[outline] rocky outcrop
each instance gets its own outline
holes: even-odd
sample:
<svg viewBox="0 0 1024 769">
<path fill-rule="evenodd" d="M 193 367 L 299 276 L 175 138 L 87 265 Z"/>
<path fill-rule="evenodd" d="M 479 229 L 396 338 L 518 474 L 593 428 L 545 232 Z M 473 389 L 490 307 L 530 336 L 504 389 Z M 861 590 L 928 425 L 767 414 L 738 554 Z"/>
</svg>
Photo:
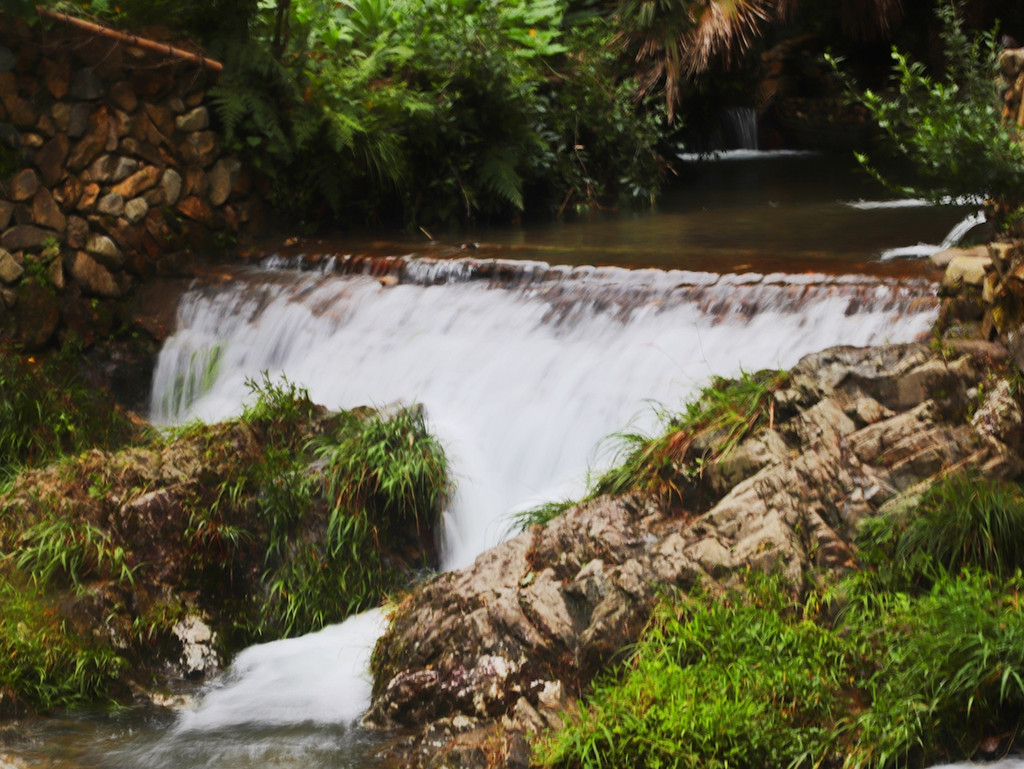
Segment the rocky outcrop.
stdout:
<svg viewBox="0 0 1024 769">
<path fill-rule="evenodd" d="M 34 350 L 70 333 L 88 345 L 105 335 L 104 316 L 142 281 L 180 273 L 190 263 L 179 254 L 209 250 L 252 229 L 259 218 L 258 198 L 252 192 L 253 179 L 236 157 L 226 154 L 210 113 L 207 90 L 216 83 L 217 73 L 198 60 L 186 60 L 161 52 L 52 21 L 31 27 L 23 21 L 0 14 L 0 291 L 0 332 L 19 347 Z M 36 324 L 39 314 L 57 317 L 57 323 Z"/>
<path fill-rule="evenodd" d="M 921 344 L 870 349 L 838 348 L 807 357 L 791 372 L 788 386 L 774 394 L 770 429 L 748 439 L 703 474 L 699 481 L 709 502 L 695 509 L 672 509 L 648 497 L 597 498 L 575 507 L 543 527 L 537 527 L 480 556 L 471 568 L 439 576 L 415 589 L 395 611 L 393 623 L 374 653 L 375 695 L 366 721 L 383 726 L 419 726 L 421 731 L 388 750 L 397 766 L 524 766 L 524 733 L 559 724 L 559 710 L 575 697 L 637 637 L 656 599 L 667 590 L 728 585 L 747 569 L 781 570 L 797 594 L 808 584 L 848 568 L 855 554 L 851 539 L 857 522 L 914 493 L 919 484 L 953 468 L 974 465 L 993 477 L 1020 473 L 1021 407 L 1008 388 L 987 386 L 991 370 L 1006 365 L 1006 351 L 995 345 L 976 343 L 948 356 Z"/>
</svg>

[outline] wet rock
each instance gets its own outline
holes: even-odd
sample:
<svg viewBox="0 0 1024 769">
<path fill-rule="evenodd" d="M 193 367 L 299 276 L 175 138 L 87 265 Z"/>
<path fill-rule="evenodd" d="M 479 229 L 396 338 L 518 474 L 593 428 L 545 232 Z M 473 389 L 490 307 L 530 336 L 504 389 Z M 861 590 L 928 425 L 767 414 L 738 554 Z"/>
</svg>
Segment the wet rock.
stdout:
<svg viewBox="0 0 1024 769">
<path fill-rule="evenodd" d="M 179 659 L 179 664 L 185 676 L 192 679 L 199 679 L 207 677 L 220 669 L 220 660 L 216 648 L 216 636 L 207 624 L 195 615 L 189 615 L 175 626 L 173 630 L 175 636 L 181 644 L 182 649 Z"/>
<path fill-rule="evenodd" d="M 96 205 L 97 212 L 104 215 L 116 217 L 121 215 L 124 210 L 124 196 L 112 192 L 105 195 L 99 199 Z"/>
<path fill-rule="evenodd" d="M 105 235 L 93 234 L 87 237 L 85 246 L 85 250 L 91 255 L 103 264 L 113 269 L 119 268 L 124 263 L 124 258 L 123 254 L 111 238 Z"/>
<path fill-rule="evenodd" d="M 226 202 L 234 187 L 241 171 L 241 162 L 235 158 L 222 158 L 215 163 L 209 175 L 209 203 L 214 206 L 219 206 Z"/>
<path fill-rule="evenodd" d="M 6 230 L 11 220 L 14 209 L 13 203 L 0 199 L 0 231 Z"/>
<path fill-rule="evenodd" d="M 145 199 L 141 197 L 137 197 L 127 202 L 124 208 L 124 214 L 126 218 L 131 224 L 135 224 L 142 220 L 149 211 L 149 205 Z"/>
<path fill-rule="evenodd" d="M 114 186 L 111 191 L 126 198 L 134 198 L 156 185 L 161 176 L 161 169 L 154 166 L 146 166 Z"/>
<path fill-rule="evenodd" d="M 63 164 L 68 154 L 70 144 L 66 134 L 58 133 L 41 147 L 35 156 L 35 162 L 44 183 L 48 187 L 54 187 L 65 175 Z"/>
</svg>

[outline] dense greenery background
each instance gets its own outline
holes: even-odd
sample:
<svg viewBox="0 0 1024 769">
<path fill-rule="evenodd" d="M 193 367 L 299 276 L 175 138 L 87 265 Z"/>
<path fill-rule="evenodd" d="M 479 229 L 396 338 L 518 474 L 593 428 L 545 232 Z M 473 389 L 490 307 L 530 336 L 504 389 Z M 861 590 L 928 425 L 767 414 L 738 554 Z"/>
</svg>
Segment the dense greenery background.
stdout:
<svg viewBox="0 0 1024 769">
<path fill-rule="evenodd" d="M 933 49 L 937 24 L 934 0 L 848 0 L 826 4 L 773 0 L 731 2 L 684 0 L 146 0 L 50 0 L 54 8 L 131 28 L 197 41 L 227 66 L 213 97 L 219 123 L 229 142 L 268 178 L 267 193 L 292 222 L 434 226 L 458 222 L 552 216 L 607 207 L 650 206 L 673 173 L 672 163 L 687 125 L 704 120 L 726 102 L 753 104 L 763 65 L 759 54 L 775 42 L 811 32 L 823 47 L 857 52 L 856 72 L 888 70 L 888 47 L 893 40 L 924 56 L 929 69 L 942 69 Z M 989 28 L 998 16 L 1020 26 L 1024 12 L 1010 1 L 977 0 L 961 3 L 961 14 L 973 28 Z"/>
</svg>

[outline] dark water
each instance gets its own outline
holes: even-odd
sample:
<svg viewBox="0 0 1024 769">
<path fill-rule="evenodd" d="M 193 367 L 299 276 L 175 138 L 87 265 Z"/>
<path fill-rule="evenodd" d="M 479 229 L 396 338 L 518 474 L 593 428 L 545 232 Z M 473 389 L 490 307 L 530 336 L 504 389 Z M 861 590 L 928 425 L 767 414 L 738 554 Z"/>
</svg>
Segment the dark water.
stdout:
<svg viewBox="0 0 1024 769">
<path fill-rule="evenodd" d="M 501 228 L 480 228 L 457 232 L 427 231 L 413 236 L 330 240 L 304 243 L 294 251 L 334 251 L 382 254 L 413 251 L 427 255 L 454 255 L 468 251 L 481 257 L 514 258 L 577 265 L 587 264 L 726 272 L 799 272 L 858 273 L 895 276 L 921 274 L 927 270 L 926 259 L 880 261 L 885 250 L 920 244 L 940 244 L 950 230 L 979 206 L 935 206 L 899 199 L 861 171 L 851 156 L 819 153 L 763 153 L 739 151 L 710 159 L 680 160 L 676 179 L 653 212 L 596 211 L 574 220 Z"/>
</svg>

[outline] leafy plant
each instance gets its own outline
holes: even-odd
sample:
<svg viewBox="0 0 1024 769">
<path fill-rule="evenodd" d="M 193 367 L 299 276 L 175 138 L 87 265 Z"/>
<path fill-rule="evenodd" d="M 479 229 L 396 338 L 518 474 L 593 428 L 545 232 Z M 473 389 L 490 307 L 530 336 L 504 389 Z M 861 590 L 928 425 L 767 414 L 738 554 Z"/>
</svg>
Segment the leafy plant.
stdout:
<svg viewBox="0 0 1024 769">
<path fill-rule="evenodd" d="M 111 700 L 119 677 L 125 667 L 125 661 L 109 648 L 98 648 L 82 639 L 61 617 L 56 606 L 47 600 L 37 586 L 12 581 L 6 574 L 0 577 L 0 686 L 11 692 L 15 692 L 22 702 L 40 712 L 88 704 L 101 700 Z"/>
<path fill-rule="evenodd" d="M 997 218 L 1002 220 L 1020 206 L 1024 172 L 1024 151 L 1017 126 L 1002 121 L 1002 102 L 997 86 L 999 44 L 996 30 L 972 36 L 964 30 L 959 3 L 941 3 L 936 10 L 942 23 L 940 38 L 944 46 L 945 68 L 938 76 L 931 75 L 923 64 L 894 49 L 893 93 L 859 92 L 848 82 L 851 97 L 866 107 L 898 153 L 911 160 L 923 181 L 909 185 L 894 184 L 883 176 L 863 154 L 857 157 L 871 174 L 908 196 L 923 197 L 934 200 L 989 198 L 995 201 Z"/>
<path fill-rule="evenodd" d="M 33 580 L 44 586 L 58 576 L 71 585 L 81 588 L 85 579 L 109 578 L 132 584 L 134 580 L 132 567 L 123 547 L 112 544 L 107 533 L 91 524 L 57 518 L 41 521 L 22 533 L 18 553 L 14 560 L 18 567 L 31 575 Z"/>
</svg>

